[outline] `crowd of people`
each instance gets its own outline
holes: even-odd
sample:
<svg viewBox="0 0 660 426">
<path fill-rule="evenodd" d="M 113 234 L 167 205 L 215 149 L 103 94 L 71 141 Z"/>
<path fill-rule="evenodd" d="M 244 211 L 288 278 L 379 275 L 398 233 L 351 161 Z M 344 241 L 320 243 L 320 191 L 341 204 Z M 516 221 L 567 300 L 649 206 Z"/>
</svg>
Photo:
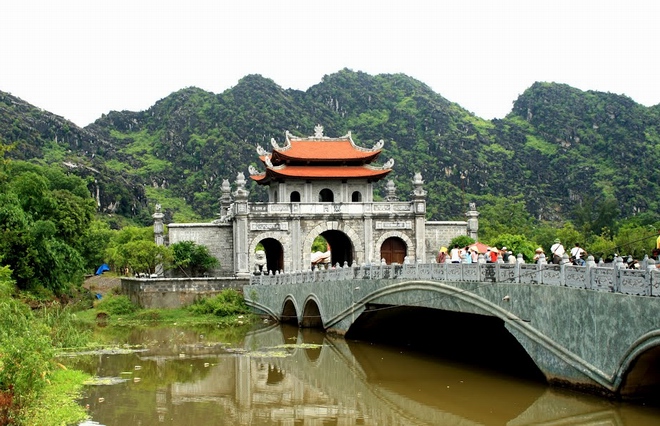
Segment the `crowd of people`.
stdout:
<svg viewBox="0 0 660 426">
<path fill-rule="evenodd" d="M 473 246 L 460 247 L 456 245 L 450 250 L 442 246 L 435 261 L 438 263 L 478 263 L 479 251 Z M 500 255 L 504 263 L 508 263 L 513 264 L 517 262 L 517 257 L 505 246 L 500 249 L 496 247 L 488 247 L 484 254 L 485 263 L 496 263 Z M 549 263 L 560 264 L 566 251 L 559 240 L 556 240 L 551 249 L 552 256 L 548 257 L 543 248 L 539 247 L 535 250 L 535 254 L 533 258 L 534 263 L 538 262 L 543 255 Z M 584 266 L 586 263 L 587 253 L 577 242 L 574 247 L 568 252 L 569 256 L 569 261 L 574 265 Z"/>
<path fill-rule="evenodd" d="M 562 262 L 564 255 L 568 255 L 569 260 L 572 265 L 585 266 L 588 255 L 586 251 L 577 243 L 567 252 L 560 239 L 556 238 L 550 248 L 550 254 L 547 255 L 542 247 L 537 248 L 532 260 L 536 264 L 543 256 L 548 263 L 559 264 Z M 480 253 L 477 248 L 477 244 L 461 247 L 456 244 L 450 250 L 444 246 L 440 248 L 436 261 L 438 263 L 478 263 Z M 503 263 L 509 263 L 513 264 L 517 262 L 516 256 L 506 246 L 499 249 L 496 247 L 487 247 L 483 254 L 486 263 L 496 263 L 501 255 Z M 640 262 L 629 256 L 623 262 L 624 267 L 632 269 L 640 269 Z M 660 262 L 660 235 L 656 242 L 656 248 L 653 250 L 652 257 Z M 618 253 L 615 253 L 614 258 L 620 257 Z"/>
<path fill-rule="evenodd" d="M 436 260 L 437 263 L 478 263 L 480 253 L 475 245 L 462 247 L 456 244 L 450 250 L 446 247 L 441 247 Z M 516 259 L 512 252 L 505 247 L 499 249 L 496 247 L 487 247 L 484 257 L 486 263 L 497 263 L 499 256 L 502 256 L 503 261 L 506 263 L 516 263 Z"/>
</svg>

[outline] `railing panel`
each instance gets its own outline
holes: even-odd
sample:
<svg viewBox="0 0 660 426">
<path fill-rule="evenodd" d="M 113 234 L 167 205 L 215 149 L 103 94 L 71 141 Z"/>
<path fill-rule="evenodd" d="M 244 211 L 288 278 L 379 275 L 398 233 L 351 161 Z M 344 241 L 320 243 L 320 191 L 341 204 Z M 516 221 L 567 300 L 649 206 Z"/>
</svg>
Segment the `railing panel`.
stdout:
<svg viewBox="0 0 660 426">
<path fill-rule="evenodd" d="M 371 268 L 371 279 L 376 279 L 374 280 L 381 279 L 382 279 L 382 267 L 379 265 L 373 265 Z"/>
<path fill-rule="evenodd" d="M 591 288 L 594 290 L 614 292 L 615 290 L 615 286 L 616 270 L 613 268 L 602 268 L 592 268 L 591 273 Z"/>
<path fill-rule="evenodd" d="M 432 279 L 433 274 L 432 273 L 432 264 L 418 264 L 417 266 L 416 264 L 418 271 L 418 278 L 421 279 Z"/>
<path fill-rule="evenodd" d="M 619 272 L 619 286 L 618 291 L 625 294 L 648 296 L 651 295 L 651 290 L 650 275 L 648 271 L 632 269 L 621 269 Z"/>
<path fill-rule="evenodd" d="M 445 265 L 446 269 L 447 281 L 462 281 L 462 264 L 458 263 L 446 263 Z"/>
<path fill-rule="evenodd" d="M 497 282 L 504 282 L 517 283 L 517 265 L 513 264 L 507 264 L 504 263 L 500 264 L 496 264 L 496 272 Z"/>
<path fill-rule="evenodd" d="M 586 266 L 564 265 L 565 283 L 566 286 L 576 288 L 589 288 L 589 270 Z"/>
<path fill-rule="evenodd" d="M 475 263 L 470 264 L 462 264 L 462 274 L 463 280 L 468 281 L 474 281 L 472 282 L 480 281 L 480 271 L 479 264 Z"/>
<path fill-rule="evenodd" d="M 417 277 L 417 265 L 413 264 L 404 264 L 403 267 L 402 274 L 402 278 L 407 279 L 416 279 Z"/>
<path fill-rule="evenodd" d="M 446 270 L 445 263 L 439 263 L 441 264 L 435 263 L 437 264 L 432 264 L 432 279 L 443 281 L 447 281 L 447 275 Z"/>
<path fill-rule="evenodd" d="M 520 283 L 531 284 L 540 284 L 540 277 L 538 269 L 538 265 L 534 264 L 519 264 L 519 275 L 518 279 Z"/>
<path fill-rule="evenodd" d="M 484 264 L 479 264 L 480 268 L 481 281 L 488 282 L 496 282 L 496 264 L 490 263 L 486 263 Z"/>
<path fill-rule="evenodd" d="M 561 265 L 549 264 L 542 266 L 541 271 L 541 284 L 560 286 L 562 285 L 561 269 Z"/>
</svg>

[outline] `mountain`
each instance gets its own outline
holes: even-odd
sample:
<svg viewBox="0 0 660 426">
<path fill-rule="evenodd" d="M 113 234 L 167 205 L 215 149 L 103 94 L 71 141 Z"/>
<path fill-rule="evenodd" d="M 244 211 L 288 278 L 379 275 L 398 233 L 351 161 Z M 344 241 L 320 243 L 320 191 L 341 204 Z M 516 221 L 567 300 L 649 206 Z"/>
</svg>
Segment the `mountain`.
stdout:
<svg viewBox="0 0 660 426">
<path fill-rule="evenodd" d="M 11 157 L 61 164 L 89 178 L 90 192 L 97 197 L 100 211 L 132 217 L 146 224 L 150 222 L 148 207 L 160 201 L 169 220 L 209 219 L 215 217 L 222 179 L 233 181 L 240 170 L 247 174 L 248 164 L 261 169 L 255 149 L 258 144 L 267 149 L 271 138 L 282 142 L 286 129 L 299 136 L 311 135 L 316 124 L 323 125 L 326 136 L 342 136 L 350 130 L 357 144 L 368 147 L 380 139 L 386 140 L 379 162 L 395 158 L 393 178 L 403 199 L 410 193 L 413 174 L 419 170 L 424 178 L 430 219 L 439 220 L 464 219 L 467 202 L 488 203 L 494 199 L 523 200 L 530 214 L 541 220 L 559 221 L 570 219 L 610 203 L 623 218 L 641 214 L 658 215 L 660 204 L 660 106 L 647 108 L 622 95 L 581 90 L 557 83 L 535 83 L 516 99 L 511 112 L 503 119 L 485 121 L 439 95 L 423 83 L 402 74 L 371 75 L 346 69 L 323 77 L 321 82 L 305 91 L 284 90 L 273 81 L 258 75 L 245 76 L 233 87 L 218 95 L 192 87 L 175 92 L 142 112 L 111 112 L 84 128 L 32 106 L 8 94 L 0 92 L 0 136 L 4 142 L 18 144 Z M 251 198 L 263 199 L 264 189 L 251 187 Z"/>
</svg>

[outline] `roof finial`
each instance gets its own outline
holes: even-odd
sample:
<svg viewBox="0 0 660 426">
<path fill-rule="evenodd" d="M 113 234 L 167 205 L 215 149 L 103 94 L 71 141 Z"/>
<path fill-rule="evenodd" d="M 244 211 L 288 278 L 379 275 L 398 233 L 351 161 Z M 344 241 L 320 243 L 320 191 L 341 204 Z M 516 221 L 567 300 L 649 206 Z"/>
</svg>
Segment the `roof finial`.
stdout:
<svg viewBox="0 0 660 426">
<path fill-rule="evenodd" d="M 319 124 L 317 124 L 314 129 L 315 133 L 315 138 L 323 138 L 323 134 L 324 128 Z"/>
</svg>

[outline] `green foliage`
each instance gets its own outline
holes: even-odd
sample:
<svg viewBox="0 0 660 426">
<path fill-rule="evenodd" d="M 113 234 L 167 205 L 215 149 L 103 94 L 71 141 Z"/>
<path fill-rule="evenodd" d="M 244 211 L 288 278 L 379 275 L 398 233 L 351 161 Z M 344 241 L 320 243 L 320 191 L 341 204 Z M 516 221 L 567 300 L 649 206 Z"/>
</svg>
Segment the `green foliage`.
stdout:
<svg viewBox="0 0 660 426">
<path fill-rule="evenodd" d="M 524 235 L 502 234 L 492 241 L 492 245 L 499 248 L 507 247 L 507 251 L 512 251 L 513 256 L 517 256 L 518 254 L 522 254 L 524 259 L 528 262 L 532 260 L 535 253 L 535 249 L 539 246 L 535 242 L 531 241 Z"/>
<path fill-rule="evenodd" d="M 617 234 L 614 238 L 617 250 L 620 255 L 629 255 L 636 259 L 642 259 L 645 254 L 649 254 L 656 246 L 656 239 L 658 235 L 656 231 L 652 228 L 640 226 L 629 225 L 620 228 Z"/>
<path fill-rule="evenodd" d="M 607 259 L 611 260 L 615 254 L 618 254 L 616 244 L 611 238 L 609 234 L 608 230 L 604 230 L 603 234 L 594 237 L 592 242 L 588 244 L 585 248 L 588 254 L 594 256 L 594 259 L 597 263 L 600 259 L 607 260 Z"/>
<path fill-rule="evenodd" d="M 6 173 L 4 182 L 0 182 L 4 189 L 0 196 L 0 255 L 3 259 L 3 263 L 11 267 L 14 278 L 21 289 L 51 292 L 57 295 L 66 293 L 81 284 L 85 270 L 85 262 L 81 254 L 85 231 L 93 220 L 94 204 L 86 191 L 84 183 L 80 178 L 66 175 L 56 167 L 38 166 L 22 162 L 11 162 L 5 169 Z"/>
<path fill-rule="evenodd" d="M 327 246 L 327 242 L 323 236 L 319 235 L 314 239 L 314 240 L 312 244 L 311 251 L 312 252 L 325 252 L 328 250 Z"/>
<path fill-rule="evenodd" d="M 89 379 L 89 375 L 80 371 L 59 368 L 53 371 L 49 380 L 49 385 L 45 387 L 39 398 L 35 401 L 33 405 L 27 408 L 24 417 L 26 425 L 55 426 L 78 424 L 88 417 L 88 413 L 78 401 L 82 393 L 85 381 Z"/>
<path fill-rule="evenodd" d="M 462 248 L 470 245 L 474 243 L 475 241 L 474 239 L 470 237 L 465 235 L 461 235 L 456 237 L 452 239 L 450 243 L 450 247 L 454 247 L 456 245 Z"/>
<path fill-rule="evenodd" d="M 106 252 L 106 258 L 113 269 L 122 273 L 142 273 L 151 274 L 155 272 L 157 265 L 170 262 L 171 258 L 171 251 L 165 246 L 157 245 L 154 241 L 153 227 L 143 227 L 143 228 L 131 226 L 124 228 L 117 232 L 112 236 Z"/>
<path fill-rule="evenodd" d="M 13 288 L 13 281 L 8 278 L 7 268 L 3 267 L 0 272 L 0 400 L 5 401 L 6 406 L 0 406 L 0 424 L 6 421 L 19 423 L 22 421 L 26 408 L 30 407 L 37 401 L 49 382 L 55 346 L 51 336 L 51 330 L 45 322 L 36 317 L 28 306 L 11 297 L 7 297 Z"/>
<path fill-rule="evenodd" d="M 96 306 L 97 311 L 105 312 L 111 315 L 126 315 L 131 314 L 137 311 L 138 307 L 132 303 L 129 297 L 124 295 L 112 295 L 108 296 L 106 295 Z"/>
<path fill-rule="evenodd" d="M 232 289 L 228 289 L 223 291 L 214 297 L 198 299 L 188 308 L 192 313 L 199 315 L 212 314 L 221 317 L 244 314 L 248 314 L 250 312 L 242 296 L 238 291 Z"/>
<path fill-rule="evenodd" d="M 189 276 L 200 276 L 218 266 L 219 262 L 215 257 L 211 256 L 207 247 L 202 245 L 198 245 L 191 241 L 183 241 L 170 245 L 170 249 L 172 254 L 172 262 L 171 266 L 176 272 L 180 271 Z"/>
</svg>

